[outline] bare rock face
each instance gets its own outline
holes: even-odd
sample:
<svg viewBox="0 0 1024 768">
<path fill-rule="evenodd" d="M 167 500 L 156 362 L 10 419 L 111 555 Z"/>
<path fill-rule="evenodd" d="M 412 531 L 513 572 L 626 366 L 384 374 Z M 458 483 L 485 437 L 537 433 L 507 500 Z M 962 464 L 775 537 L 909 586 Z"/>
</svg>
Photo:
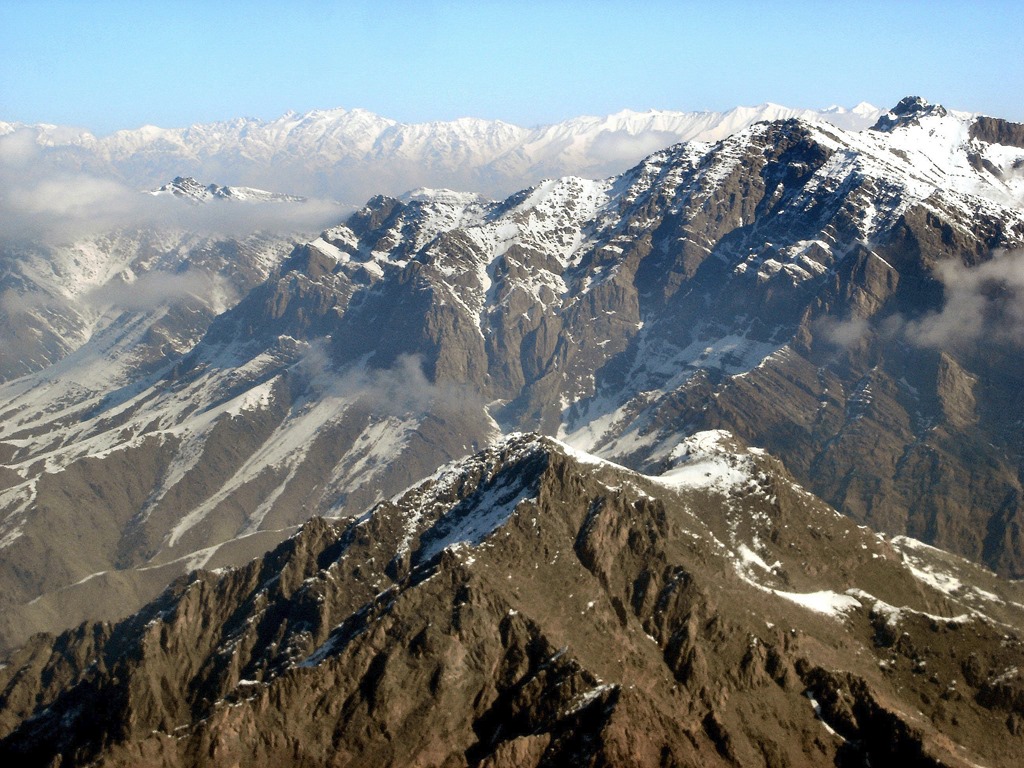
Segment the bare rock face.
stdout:
<svg viewBox="0 0 1024 768">
<path fill-rule="evenodd" d="M 1015 765 L 1024 746 L 1024 703 L 1016 671 L 1024 661 L 1020 588 L 963 560 L 907 539 L 886 540 L 852 524 L 796 485 L 778 462 L 722 433 L 703 433 L 681 445 L 661 476 L 643 476 L 536 436 L 516 435 L 475 457 L 449 465 L 418 486 L 347 524 L 314 519 L 275 550 L 241 568 L 190 573 L 135 616 L 116 624 L 86 625 L 57 637 L 38 636 L 0 671 L 0 754 L 9 765 L 196 766 L 314 765 L 647 766 L 848 764 Z"/>
<path fill-rule="evenodd" d="M 952 427 L 961 429 L 968 427 L 977 421 L 976 402 L 974 391 L 977 379 L 966 372 L 953 358 L 944 353 L 940 357 L 936 386 L 936 393 L 943 412 Z"/>
<path fill-rule="evenodd" d="M 971 126 L 970 131 L 971 137 L 989 143 L 1020 148 L 1024 148 L 1024 125 L 993 117 L 979 116 Z"/>
</svg>

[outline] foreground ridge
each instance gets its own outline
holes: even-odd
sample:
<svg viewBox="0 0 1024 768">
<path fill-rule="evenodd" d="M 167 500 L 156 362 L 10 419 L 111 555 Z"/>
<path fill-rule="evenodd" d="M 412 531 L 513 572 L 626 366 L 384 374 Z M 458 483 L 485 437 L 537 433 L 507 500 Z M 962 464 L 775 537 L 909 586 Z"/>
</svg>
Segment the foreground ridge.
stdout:
<svg viewBox="0 0 1024 768">
<path fill-rule="evenodd" d="M 0 753 L 10 765 L 129 765 L 714 765 L 812 764 L 1014 765 L 1024 746 L 1024 691 L 1017 671 L 1023 662 L 1021 587 L 910 539 L 887 540 L 853 524 L 796 485 L 776 460 L 718 430 L 684 440 L 659 476 L 642 475 L 537 435 L 513 434 L 344 524 L 315 518 L 271 553 L 238 569 L 192 572 L 133 617 L 117 624 L 87 624 L 57 637 L 39 636 L 0 671 Z"/>
</svg>

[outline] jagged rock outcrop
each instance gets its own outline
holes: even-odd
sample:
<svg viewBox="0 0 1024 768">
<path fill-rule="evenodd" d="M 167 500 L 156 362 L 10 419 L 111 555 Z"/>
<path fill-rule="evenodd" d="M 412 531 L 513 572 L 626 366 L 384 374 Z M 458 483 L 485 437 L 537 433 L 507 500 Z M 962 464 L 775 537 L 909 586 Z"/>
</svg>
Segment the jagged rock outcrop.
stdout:
<svg viewBox="0 0 1024 768">
<path fill-rule="evenodd" d="M 56 637 L 38 636 L 0 671 L 0 756 L 17 765 L 186 766 L 312 765 L 663 766 L 832 764 L 1015 765 L 1024 746 L 1019 666 L 1024 660 L 1020 587 L 965 561 L 906 539 L 886 540 L 852 524 L 796 485 L 777 461 L 720 433 L 704 433 L 680 445 L 660 476 L 639 475 L 540 437 L 513 435 L 478 456 L 454 464 L 354 522 L 312 520 L 274 551 L 238 569 L 192 572 L 136 615 L 117 624 L 86 625 Z"/>
<path fill-rule="evenodd" d="M 993 117 L 979 116 L 970 127 L 970 137 L 991 144 L 998 144 L 1020 148 L 1024 148 L 1024 125 Z"/>
</svg>

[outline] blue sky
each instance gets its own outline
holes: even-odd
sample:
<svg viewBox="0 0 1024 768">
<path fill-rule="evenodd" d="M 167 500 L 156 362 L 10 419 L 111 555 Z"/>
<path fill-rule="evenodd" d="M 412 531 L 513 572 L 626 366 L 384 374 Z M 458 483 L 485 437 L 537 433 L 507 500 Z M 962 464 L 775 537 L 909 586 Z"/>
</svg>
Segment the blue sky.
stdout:
<svg viewBox="0 0 1024 768">
<path fill-rule="evenodd" d="M 0 120 L 70 124 L 103 133 L 148 123 L 172 127 L 244 116 L 272 119 L 287 111 L 361 107 L 408 123 L 471 116 L 531 125 L 550 123 L 581 114 L 604 114 L 624 109 L 721 109 L 770 101 L 796 107 L 851 106 L 862 100 L 888 107 L 910 93 L 957 108 L 1024 121 L 1024 4 L 1017 0 L 925 1 L 660 2 L 541 2 L 327 1 L 227 2 L 222 0 L 149 2 L 0 0 Z"/>
</svg>

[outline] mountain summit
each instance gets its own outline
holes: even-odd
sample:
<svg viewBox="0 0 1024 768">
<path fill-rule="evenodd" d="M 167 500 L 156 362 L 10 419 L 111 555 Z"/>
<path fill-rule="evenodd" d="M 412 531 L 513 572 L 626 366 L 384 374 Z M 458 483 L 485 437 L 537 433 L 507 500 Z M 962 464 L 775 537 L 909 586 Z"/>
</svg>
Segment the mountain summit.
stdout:
<svg viewBox="0 0 1024 768">
<path fill-rule="evenodd" d="M 920 97 L 910 96 L 903 99 L 892 109 L 887 113 L 881 116 L 873 126 L 871 130 L 890 131 L 898 127 L 913 124 L 919 124 L 921 118 L 929 116 L 940 118 L 948 114 L 945 108 L 940 105 L 932 105 Z"/>
</svg>

